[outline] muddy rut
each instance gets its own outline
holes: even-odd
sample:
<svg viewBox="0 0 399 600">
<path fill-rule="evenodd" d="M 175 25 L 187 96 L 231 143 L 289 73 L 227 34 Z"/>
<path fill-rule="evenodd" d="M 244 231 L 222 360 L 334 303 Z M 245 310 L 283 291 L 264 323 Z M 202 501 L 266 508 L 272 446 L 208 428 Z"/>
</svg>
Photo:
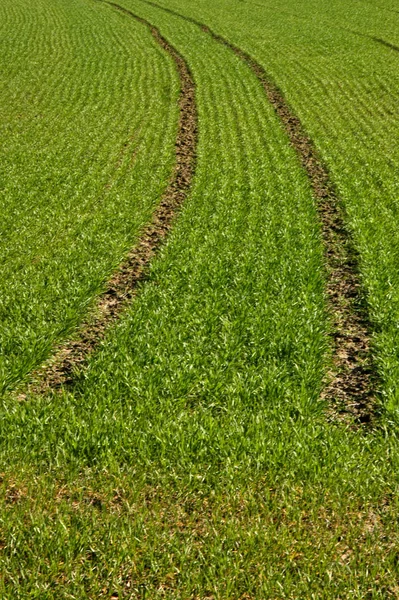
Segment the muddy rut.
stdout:
<svg viewBox="0 0 399 600">
<path fill-rule="evenodd" d="M 48 389 L 54 389 L 73 383 L 75 374 L 86 364 L 89 355 L 104 337 L 108 327 L 117 320 L 126 306 L 136 295 L 138 284 L 146 278 L 150 263 L 171 229 L 177 212 L 185 200 L 189 192 L 195 171 L 198 130 L 197 113 L 195 98 L 195 85 L 190 71 L 185 61 L 175 48 L 160 34 L 159 30 L 146 20 L 126 9 L 112 2 L 102 2 L 147 26 L 156 41 L 173 59 L 180 79 L 179 112 L 179 120 L 177 137 L 175 145 L 175 167 L 167 188 L 150 222 L 140 234 L 138 241 L 123 263 L 108 282 L 106 291 L 99 297 L 96 305 L 89 318 L 81 326 L 73 339 L 65 342 L 58 348 L 52 358 L 39 369 L 31 374 L 31 384 L 17 396 L 22 399 L 29 393 L 41 393 Z"/>
<path fill-rule="evenodd" d="M 179 17 L 198 26 L 215 40 L 231 49 L 240 59 L 244 61 L 257 77 L 289 138 L 309 179 L 317 205 L 324 247 L 326 274 L 326 290 L 332 324 L 333 366 L 330 372 L 322 395 L 329 403 L 329 414 L 332 419 L 345 420 L 349 417 L 359 423 L 369 423 L 375 414 L 377 377 L 370 348 L 371 329 L 362 292 L 358 265 L 359 259 L 349 232 L 345 225 L 345 213 L 329 175 L 328 169 L 323 163 L 312 141 L 305 131 L 299 119 L 292 111 L 278 87 L 271 81 L 264 68 L 245 52 L 201 22 L 150 0 L 139 0 L 142 2 Z"/>
</svg>

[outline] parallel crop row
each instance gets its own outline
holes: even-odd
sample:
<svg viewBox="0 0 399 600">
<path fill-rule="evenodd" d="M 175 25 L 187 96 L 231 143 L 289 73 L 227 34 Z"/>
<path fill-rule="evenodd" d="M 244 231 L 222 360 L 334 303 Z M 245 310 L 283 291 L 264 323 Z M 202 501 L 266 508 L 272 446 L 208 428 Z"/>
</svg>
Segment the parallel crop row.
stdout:
<svg viewBox="0 0 399 600">
<path fill-rule="evenodd" d="M 68 480 L 88 469 L 135 471 L 135 481 L 152 481 L 155 486 L 166 473 L 185 480 L 201 478 L 209 469 L 213 479 L 224 465 L 223 481 L 230 480 L 238 469 L 252 473 L 286 453 L 281 439 L 292 437 L 292 424 L 303 419 L 316 419 L 324 406 L 319 400 L 324 373 L 326 320 L 320 231 L 310 185 L 256 77 L 238 57 L 192 25 L 171 16 L 125 4 L 154 24 L 187 61 L 196 83 L 199 126 L 197 169 L 192 191 L 159 258 L 155 260 L 149 277 L 133 305 L 90 361 L 88 370 L 70 391 L 31 397 L 21 403 L 6 399 L 2 413 L 0 446 L 8 477 L 14 469 L 24 479 L 24 472 L 49 470 L 55 481 Z M 57 595 L 100 597 L 117 587 L 123 595 L 123 574 L 133 554 L 153 567 L 148 552 L 153 554 L 162 581 L 169 570 L 170 554 L 162 551 L 163 535 L 146 536 L 137 554 L 134 548 L 141 535 L 123 519 L 114 522 L 124 541 L 118 544 L 110 528 L 98 529 L 96 517 L 90 524 L 85 517 L 70 518 L 70 501 L 63 502 L 55 484 L 36 487 L 41 501 L 53 515 L 54 499 L 45 501 L 41 490 L 53 489 L 59 518 L 65 525 L 66 537 L 46 513 L 38 525 L 39 513 L 33 509 L 29 530 L 18 519 L 18 502 L 2 528 L 7 547 L 4 569 L 5 581 L 16 580 L 25 594 L 44 589 L 48 580 L 57 580 Z M 192 569 L 189 565 L 182 595 L 190 598 Z M 155 598 L 159 577 L 143 583 Z M 28 557 L 21 555 L 23 538 L 36 550 Z M 202 597 L 208 570 L 196 580 Z M 95 556 L 102 568 L 91 570 L 89 556 Z M 195 550 L 187 546 L 187 562 L 193 564 Z M 127 15 L 116 15 L 125 19 L 124 27 L 137 27 Z M 112 19 L 113 7 L 97 5 L 97 11 L 105 10 Z M 20 540 L 12 553 L 10 539 Z M 225 576 L 220 583 L 223 588 L 229 580 Z"/>
</svg>

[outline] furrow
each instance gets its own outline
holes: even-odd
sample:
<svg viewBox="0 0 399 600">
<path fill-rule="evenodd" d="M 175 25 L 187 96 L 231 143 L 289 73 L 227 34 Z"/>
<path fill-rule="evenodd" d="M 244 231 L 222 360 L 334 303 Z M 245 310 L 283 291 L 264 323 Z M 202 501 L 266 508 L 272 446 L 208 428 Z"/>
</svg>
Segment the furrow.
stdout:
<svg viewBox="0 0 399 600">
<path fill-rule="evenodd" d="M 333 327 L 333 342 L 334 346 L 333 367 L 329 375 L 322 395 L 330 404 L 330 415 L 332 419 L 341 419 L 344 414 L 351 414 L 359 423 L 367 423 L 371 421 L 375 411 L 376 397 L 376 376 L 370 348 L 370 324 L 362 295 L 358 264 L 358 256 L 349 233 L 345 225 L 344 211 L 338 198 L 327 168 L 322 162 L 312 141 L 306 133 L 299 119 L 292 111 L 278 87 L 272 82 L 263 67 L 244 51 L 216 33 L 206 24 L 149 0 L 139 0 L 144 3 L 150 5 L 195 24 L 217 41 L 228 47 L 250 67 L 263 87 L 268 99 L 273 106 L 307 174 L 316 200 L 322 228 L 327 276 L 326 289 Z"/>
<path fill-rule="evenodd" d="M 173 46 L 160 34 L 159 30 L 146 20 L 113 2 L 103 2 L 147 26 L 155 40 L 173 59 L 180 79 L 179 114 L 178 131 L 175 146 L 175 163 L 174 172 L 150 223 L 143 230 L 138 242 L 116 272 L 108 282 L 107 289 L 99 298 L 95 308 L 90 316 L 81 326 L 76 336 L 59 347 L 51 359 L 31 375 L 31 382 L 27 392 L 40 393 L 50 388 L 54 389 L 73 382 L 74 373 L 85 364 L 89 355 L 97 344 L 104 338 L 106 330 L 118 318 L 128 302 L 136 296 L 138 284 L 145 279 L 149 264 L 171 228 L 177 211 L 187 197 L 195 171 L 197 139 L 197 112 L 195 100 L 195 84 L 188 66 L 183 58 Z M 18 397 L 22 399 L 27 395 L 21 392 Z"/>
</svg>

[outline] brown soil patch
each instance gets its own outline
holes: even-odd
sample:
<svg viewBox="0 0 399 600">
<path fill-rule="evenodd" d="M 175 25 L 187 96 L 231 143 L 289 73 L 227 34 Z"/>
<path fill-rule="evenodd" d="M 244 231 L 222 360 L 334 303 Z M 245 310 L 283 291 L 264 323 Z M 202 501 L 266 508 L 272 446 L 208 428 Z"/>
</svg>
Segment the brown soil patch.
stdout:
<svg viewBox="0 0 399 600">
<path fill-rule="evenodd" d="M 195 24 L 217 41 L 228 47 L 250 67 L 263 87 L 268 99 L 273 106 L 307 174 L 315 196 L 321 224 L 327 276 L 326 289 L 333 326 L 334 364 L 322 395 L 330 404 L 330 416 L 334 419 L 344 420 L 350 417 L 361 423 L 370 423 L 375 411 L 375 389 L 376 377 L 370 349 L 370 327 L 361 288 L 358 265 L 358 257 L 350 235 L 345 225 L 345 212 L 339 200 L 327 168 L 319 156 L 313 143 L 305 131 L 299 119 L 292 111 L 278 87 L 272 82 L 262 66 L 245 52 L 214 32 L 205 24 L 148 0 L 140 0 L 143 2 Z"/>
<path fill-rule="evenodd" d="M 177 211 L 187 197 L 195 171 L 197 139 L 197 112 L 195 100 L 195 85 L 189 67 L 177 51 L 160 33 L 152 24 L 128 10 L 112 2 L 105 3 L 142 23 L 148 27 L 158 44 L 173 58 L 179 75 L 181 86 L 179 101 L 180 115 L 175 149 L 176 159 L 174 171 L 168 186 L 150 222 L 142 232 L 137 244 L 131 251 L 125 261 L 108 282 L 107 289 L 99 298 L 94 311 L 82 325 L 74 338 L 61 345 L 50 360 L 42 367 L 32 374 L 32 381 L 28 391 L 36 393 L 42 392 L 49 388 L 58 388 L 65 384 L 72 384 L 77 371 L 84 366 L 90 353 L 105 336 L 107 328 L 116 321 L 125 307 L 136 296 L 138 283 L 145 279 L 151 261 L 172 227 Z M 17 396 L 21 399 L 26 398 L 26 393 L 22 393 Z"/>
</svg>

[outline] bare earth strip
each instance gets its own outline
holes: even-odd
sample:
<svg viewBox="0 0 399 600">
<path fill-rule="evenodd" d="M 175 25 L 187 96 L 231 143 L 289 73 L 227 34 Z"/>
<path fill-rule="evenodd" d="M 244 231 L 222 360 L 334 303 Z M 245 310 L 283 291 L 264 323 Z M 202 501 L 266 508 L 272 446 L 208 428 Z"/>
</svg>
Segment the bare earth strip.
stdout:
<svg viewBox="0 0 399 600">
<path fill-rule="evenodd" d="M 87 321 L 82 324 L 75 337 L 61 345 L 50 360 L 39 369 L 31 374 L 31 383 L 28 388 L 19 394 L 17 398 L 24 399 L 28 393 L 40 393 L 50 388 L 55 389 L 65 384 L 72 383 L 77 370 L 84 366 L 89 355 L 97 344 L 104 338 L 107 328 L 116 321 L 125 307 L 136 296 L 138 283 L 145 279 L 149 265 L 171 228 L 177 211 L 187 197 L 195 171 L 197 140 L 197 112 L 195 100 L 195 85 L 187 64 L 174 47 L 160 34 L 159 30 L 146 20 L 112 2 L 104 2 L 146 25 L 159 45 L 173 58 L 180 78 L 179 115 L 178 132 L 175 147 L 176 158 L 174 171 L 168 186 L 154 214 L 151 222 L 141 234 L 137 244 L 131 251 L 126 260 L 108 282 L 107 289 L 99 298 L 96 306 Z"/>
<path fill-rule="evenodd" d="M 345 226 L 344 211 L 329 176 L 328 170 L 318 155 L 312 141 L 306 133 L 299 119 L 292 111 L 278 87 L 272 82 L 263 67 L 245 52 L 211 30 L 207 25 L 150 0 L 140 1 L 180 17 L 195 24 L 219 42 L 228 47 L 250 67 L 262 85 L 269 100 L 273 106 L 307 174 L 315 196 L 322 228 L 327 276 L 326 289 L 333 326 L 334 362 L 333 369 L 329 374 L 322 396 L 329 401 L 331 419 L 345 420 L 346 416 L 354 417 L 357 422 L 366 423 L 371 421 L 376 409 L 376 391 L 377 377 L 373 363 L 370 347 L 370 325 L 362 295 L 358 267 L 358 257 L 352 242 L 351 236 Z"/>
<path fill-rule="evenodd" d="M 323 393 L 323 397 L 329 400 L 333 416 L 348 412 L 352 414 L 361 422 L 365 423 L 371 420 L 375 403 L 375 378 L 370 349 L 370 327 L 361 292 L 360 278 L 358 272 L 358 258 L 350 235 L 345 226 L 343 210 L 329 176 L 328 170 L 322 162 L 311 140 L 305 132 L 299 119 L 292 112 L 279 89 L 268 78 L 263 68 L 239 48 L 231 46 L 235 53 L 247 62 L 262 84 L 268 97 L 281 121 L 292 145 L 296 150 L 302 165 L 306 171 L 316 200 L 321 223 L 327 275 L 326 288 L 333 325 L 334 334 L 334 367 Z"/>
</svg>

